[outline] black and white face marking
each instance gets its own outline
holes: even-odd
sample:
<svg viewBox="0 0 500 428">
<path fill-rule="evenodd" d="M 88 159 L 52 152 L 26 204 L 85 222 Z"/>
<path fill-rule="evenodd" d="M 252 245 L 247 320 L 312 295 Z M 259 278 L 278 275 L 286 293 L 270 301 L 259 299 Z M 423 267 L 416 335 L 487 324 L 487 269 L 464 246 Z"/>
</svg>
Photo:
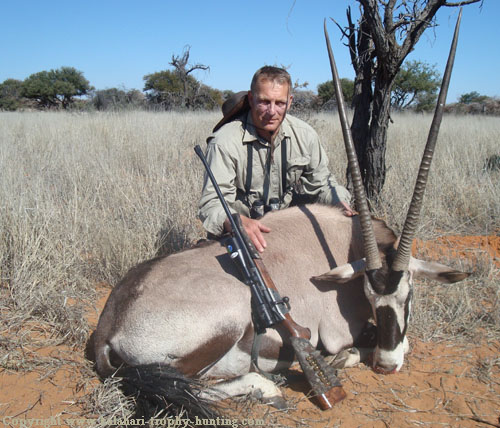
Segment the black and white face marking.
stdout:
<svg viewBox="0 0 500 428">
<path fill-rule="evenodd" d="M 412 280 L 410 272 L 398 272 L 397 275 L 390 275 L 384 279 L 389 282 L 385 288 L 381 286 L 380 279 L 368 274 L 365 278 L 365 293 L 371 305 L 377 326 L 377 346 L 374 353 L 373 366 L 375 370 L 386 373 L 391 373 L 399 371 L 403 365 L 404 355 L 408 348 L 406 335 L 411 307 L 412 293 Z M 369 277 L 377 284 L 373 286 Z"/>
</svg>

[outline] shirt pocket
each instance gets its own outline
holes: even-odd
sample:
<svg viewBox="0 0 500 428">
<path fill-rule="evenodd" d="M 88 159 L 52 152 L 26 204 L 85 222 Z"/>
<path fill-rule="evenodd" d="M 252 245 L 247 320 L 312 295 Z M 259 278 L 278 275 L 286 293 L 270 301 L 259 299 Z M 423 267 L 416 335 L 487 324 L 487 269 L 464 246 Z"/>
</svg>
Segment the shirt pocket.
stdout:
<svg viewBox="0 0 500 428">
<path fill-rule="evenodd" d="M 289 185 L 295 185 L 299 184 L 299 180 L 303 174 L 306 167 L 310 162 L 310 156 L 302 156 L 300 157 L 296 157 L 288 160 L 287 171 L 287 180 Z"/>
</svg>

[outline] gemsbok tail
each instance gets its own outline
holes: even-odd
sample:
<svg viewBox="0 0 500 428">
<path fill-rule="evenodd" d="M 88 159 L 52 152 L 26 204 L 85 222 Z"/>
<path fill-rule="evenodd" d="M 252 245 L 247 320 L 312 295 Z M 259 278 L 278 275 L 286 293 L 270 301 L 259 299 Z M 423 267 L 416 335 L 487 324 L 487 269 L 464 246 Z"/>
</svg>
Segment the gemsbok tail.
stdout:
<svg viewBox="0 0 500 428">
<path fill-rule="evenodd" d="M 134 398 L 136 407 L 134 418 L 140 418 L 147 420 L 154 418 L 179 417 L 185 420 L 215 420 L 220 416 L 217 411 L 217 407 L 214 402 L 200 397 L 200 392 L 206 388 L 201 382 L 187 377 L 174 368 L 167 365 L 151 364 L 139 366 L 122 367 L 117 370 L 115 376 L 121 378 L 121 387 L 125 395 Z"/>
</svg>

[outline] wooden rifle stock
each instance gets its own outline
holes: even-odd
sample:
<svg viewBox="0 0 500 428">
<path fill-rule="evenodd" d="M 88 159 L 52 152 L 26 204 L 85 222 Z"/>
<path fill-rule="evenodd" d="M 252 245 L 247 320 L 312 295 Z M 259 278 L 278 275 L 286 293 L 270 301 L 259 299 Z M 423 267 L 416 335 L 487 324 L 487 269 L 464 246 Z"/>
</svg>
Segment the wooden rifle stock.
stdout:
<svg viewBox="0 0 500 428">
<path fill-rule="evenodd" d="M 287 312 L 285 315 L 285 319 L 279 324 L 283 325 L 292 337 L 299 337 L 304 339 L 309 340 L 311 336 L 310 328 L 303 327 L 298 324 L 292 319 L 291 315 Z M 255 264 L 261 275 L 265 284 L 268 288 L 278 292 L 278 291 L 270 275 L 264 265 L 263 260 L 259 258 L 254 260 Z"/>
<path fill-rule="evenodd" d="M 278 324 L 284 327 L 290 335 L 290 340 L 300 365 L 314 393 L 319 406 L 323 410 L 327 410 L 333 407 L 334 404 L 344 399 L 347 396 L 336 376 L 335 370 L 330 367 L 324 360 L 320 353 L 313 347 L 309 341 L 311 334 L 310 329 L 299 325 L 292 319 L 291 315 L 287 312 L 283 321 Z M 273 290 L 278 291 L 263 262 L 260 258 L 254 258 L 255 264 L 261 275 L 266 286 Z"/>
</svg>

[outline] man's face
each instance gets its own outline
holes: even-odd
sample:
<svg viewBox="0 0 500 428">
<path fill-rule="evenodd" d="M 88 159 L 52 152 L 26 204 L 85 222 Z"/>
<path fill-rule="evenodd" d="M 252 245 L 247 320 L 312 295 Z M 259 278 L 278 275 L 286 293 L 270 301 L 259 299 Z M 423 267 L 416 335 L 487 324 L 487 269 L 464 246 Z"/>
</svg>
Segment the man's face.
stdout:
<svg viewBox="0 0 500 428">
<path fill-rule="evenodd" d="M 260 80 L 257 84 L 254 94 L 249 90 L 249 100 L 253 122 L 258 131 L 259 135 L 266 137 L 273 137 L 279 128 L 292 101 L 292 97 L 289 93 L 289 88 L 288 84 L 282 84 L 268 80 Z"/>
</svg>

